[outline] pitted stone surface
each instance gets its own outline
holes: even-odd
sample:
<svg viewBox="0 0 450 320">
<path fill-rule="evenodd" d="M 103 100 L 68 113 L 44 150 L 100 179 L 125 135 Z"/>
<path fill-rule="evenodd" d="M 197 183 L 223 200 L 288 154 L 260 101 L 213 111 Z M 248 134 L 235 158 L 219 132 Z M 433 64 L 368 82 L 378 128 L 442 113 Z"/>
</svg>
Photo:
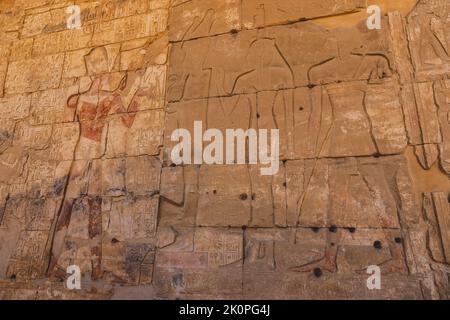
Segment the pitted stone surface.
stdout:
<svg viewBox="0 0 450 320">
<path fill-rule="evenodd" d="M 450 299 L 450 0 L 300 0 L 101 0 L 97 1 L 37 0 L 6 0 L 0 4 L 0 299 L 97 299 L 126 298 L 131 289 L 139 298 L 180 299 Z M 194 121 L 202 121 L 205 129 L 280 129 L 279 171 L 274 176 L 261 176 L 259 164 L 195 165 L 175 165 L 170 157 L 174 129 L 194 129 Z M 71 264 L 81 267 L 82 291 L 65 289 L 66 270 Z M 369 30 L 366 25 L 368 5 L 379 4 L 383 11 L 381 30 Z M 382 269 L 382 290 L 368 290 L 366 267 L 377 264 Z M 67 7 L 75 3 L 81 8 L 81 29 L 66 29 Z"/>
</svg>

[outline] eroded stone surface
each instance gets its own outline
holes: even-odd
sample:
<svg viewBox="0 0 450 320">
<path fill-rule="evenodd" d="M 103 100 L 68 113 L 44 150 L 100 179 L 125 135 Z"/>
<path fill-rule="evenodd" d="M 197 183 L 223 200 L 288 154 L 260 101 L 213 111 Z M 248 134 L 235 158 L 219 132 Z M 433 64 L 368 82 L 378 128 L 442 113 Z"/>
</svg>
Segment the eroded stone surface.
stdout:
<svg viewBox="0 0 450 320">
<path fill-rule="evenodd" d="M 68 30 L 66 8 L 72 0 L 9 0 L 0 2 L 0 299 L 105 299 L 128 296 L 134 288 L 147 298 L 318 299 L 449 299 L 450 233 L 450 65 L 449 0 L 368 1 L 212 0 L 128 0 L 74 1 L 81 9 L 82 29 Z M 194 121 L 202 121 L 205 129 L 280 129 L 280 168 L 274 176 L 261 176 L 259 164 L 197 165 L 175 165 L 170 158 L 173 130 L 185 128 L 193 132 Z M 374 2 L 380 5 L 384 12 L 380 31 L 366 28 L 366 7 Z M 82 291 L 65 289 L 66 267 L 77 264 L 82 272 Z M 382 269 L 382 290 L 368 290 L 366 268 L 374 264 Z"/>
</svg>

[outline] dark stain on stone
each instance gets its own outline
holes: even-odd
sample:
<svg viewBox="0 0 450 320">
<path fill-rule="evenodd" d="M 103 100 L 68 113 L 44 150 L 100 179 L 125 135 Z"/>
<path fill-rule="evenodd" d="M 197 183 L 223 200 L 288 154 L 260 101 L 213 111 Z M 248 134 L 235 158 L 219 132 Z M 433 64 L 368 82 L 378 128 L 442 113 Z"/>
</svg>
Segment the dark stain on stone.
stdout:
<svg viewBox="0 0 450 320">
<path fill-rule="evenodd" d="M 0 131 L 0 142 L 3 143 L 12 137 L 10 133 L 6 131 Z"/>
<path fill-rule="evenodd" d="M 76 246 L 75 242 L 71 240 L 67 240 L 66 242 L 65 240 L 65 245 L 64 245 L 67 250 L 71 250 L 75 248 L 76 248 Z"/>
<path fill-rule="evenodd" d="M 66 183 L 68 177 L 66 176 L 64 177 L 58 178 L 55 182 L 53 186 L 53 194 L 56 196 L 60 196 L 64 190 Z"/>
<path fill-rule="evenodd" d="M 374 242 L 373 246 L 374 248 L 379 250 L 382 249 L 382 245 L 381 241 L 378 240 Z"/>
<path fill-rule="evenodd" d="M 316 278 L 320 278 L 323 274 L 322 270 L 320 269 L 322 268 L 315 268 L 313 271 L 313 273 Z"/>
<path fill-rule="evenodd" d="M 175 288 L 180 288 L 184 286 L 184 281 L 183 274 L 177 274 L 172 277 L 172 283 Z"/>
<path fill-rule="evenodd" d="M 0 207 L 0 225 L 2 224 L 5 211 L 5 208 L 4 207 Z"/>
<path fill-rule="evenodd" d="M 154 259 L 154 247 L 149 244 L 128 244 L 125 248 L 125 270 L 130 279 L 134 281 L 138 278 L 139 274 L 142 270 L 143 265 L 147 264 Z"/>
</svg>

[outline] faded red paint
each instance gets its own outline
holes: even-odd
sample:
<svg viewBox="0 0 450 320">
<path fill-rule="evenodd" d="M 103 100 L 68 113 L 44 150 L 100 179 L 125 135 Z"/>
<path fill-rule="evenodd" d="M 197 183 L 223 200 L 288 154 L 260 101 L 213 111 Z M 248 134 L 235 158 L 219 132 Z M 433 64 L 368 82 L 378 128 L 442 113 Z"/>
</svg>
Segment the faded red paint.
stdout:
<svg viewBox="0 0 450 320">
<path fill-rule="evenodd" d="M 81 133 L 82 137 L 98 142 L 102 140 L 103 131 L 106 125 L 108 115 L 119 114 L 121 121 L 127 128 L 132 128 L 139 107 L 137 101 L 133 100 L 132 101 L 129 106 L 125 107 L 120 98 L 127 87 L 127 75 L 121 82 L 118 89 L 105 98 L 99 101 L 98 105 L 88 102 L 82 101 L 80 109 Z M 88 95 L 97 96 L 100 88 L 101 80 L 100 78 L 94 80 L 89 90 Z M 68 105 L 72 108 L 76 108 L 80 97 L 80 95 L 74 95 L 68 99 Z M 154 90 L 144 90 L 140 89 L 136 94 L 138 96 L 149 96 L 155 94 Z"/>
</svg>

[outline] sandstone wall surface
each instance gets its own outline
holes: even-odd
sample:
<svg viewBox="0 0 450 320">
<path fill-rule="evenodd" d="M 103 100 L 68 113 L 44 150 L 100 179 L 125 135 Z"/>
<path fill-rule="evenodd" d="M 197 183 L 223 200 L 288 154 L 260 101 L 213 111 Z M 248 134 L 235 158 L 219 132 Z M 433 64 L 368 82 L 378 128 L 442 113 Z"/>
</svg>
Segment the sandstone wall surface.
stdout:
<svg viewBox="0 0 450 320">
<path fill-rule="evenodd" d="M 450 0 L 389 1 L 385 0 L 109 0 L 87 1 L 51 0 L 0 0 L 0 299 L 186 299 L 450 299 Z M 171 159 L 171 133 L 178 128 L 192 129 L 195 121 L 202 121 L 207 129 L 280 129 L 280 168 L 275 176 L 261 176 L 259 165 L 175 165 Z M 64 286 L 69 265 L 79 265 L 83 276 L 81 290 L 69 290 Z M 384 10 L 380 30 L 368 30 L 366 8 L 377 3 Z M 370 264 L 382 267 L 382 290 L 369 290 L 366 284 Z M 81 9 L 82 29 L 67 29 L 67 7 L 76 3 Z"/>
</svg>

